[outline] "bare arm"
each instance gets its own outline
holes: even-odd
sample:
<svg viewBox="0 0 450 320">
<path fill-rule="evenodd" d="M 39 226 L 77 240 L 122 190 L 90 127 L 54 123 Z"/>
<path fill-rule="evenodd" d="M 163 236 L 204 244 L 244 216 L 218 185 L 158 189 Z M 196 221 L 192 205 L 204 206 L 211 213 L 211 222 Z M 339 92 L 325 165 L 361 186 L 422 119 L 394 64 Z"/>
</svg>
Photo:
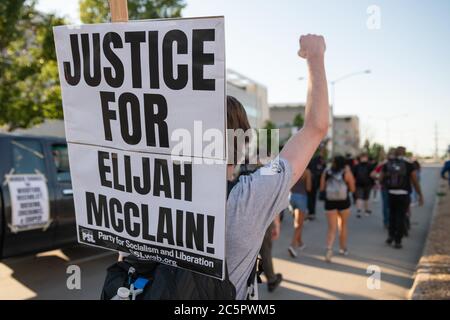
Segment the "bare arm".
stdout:
<svg viewBox="0 0 450 320">
<path fill-rule="evenodd" d="M 319 189 L 321 192 L 325 191 L 326 181 L 326 175 L 325 171 L 324 171 L 321 176 L 320 180 L 320 184 Z"/>
<path fill-rule="evenodd" d="M 277 214 L 273 222 L 272 236 L 272 240 L 276 240 L 279 238 L 281 226 L 280 216 L 281 215 Z"/>
<path fill-rule="evenodd" d="M 292 168 L 292 176 L 291 187 L 300 178 L 321 141 L 327 133 L 329 122 L 329 108 L 327 82 L 324 64 L 325 43 L 322 36 L 310 35 L 300 37 L 300 48 L 299 55 L 307 60 L 309 79 L 305 115 L 304 127 L 288 141 L 279 155 L 286 159 L 290 164 Z"/>
<path fill-rule="evenodd" d="M 352 172 L 350 168 L 347 166 L 345 169 L 345 177 L 344 177 L 347 184 L 349 188 L 349 191 L 353 193 L 356 189 L 355 184 L 355 180 Z"/>
<path fill-rule="evenodd" d="M 411 182 L 414 188 L 419 196 L 419 205 L 422 206 L 424 201 L 423 196 L 420 185 L 418 181 L 416 171 L 413 171 L 411 174 Z"/>
</svg>

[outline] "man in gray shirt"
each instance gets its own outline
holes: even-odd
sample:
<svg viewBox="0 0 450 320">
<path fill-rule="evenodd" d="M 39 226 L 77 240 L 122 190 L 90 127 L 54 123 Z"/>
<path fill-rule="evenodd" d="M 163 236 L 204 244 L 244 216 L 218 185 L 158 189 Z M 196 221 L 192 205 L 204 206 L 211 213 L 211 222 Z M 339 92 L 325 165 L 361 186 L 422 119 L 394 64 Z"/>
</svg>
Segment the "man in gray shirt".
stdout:
<svg viewBox="0 0 450 320">
<path fill-rule="evenodd" d="M 325 43 L 322 36 L 307 35 L 300 38 L 300 45 L 299 56 L 306 59 L 308 65 L 309 79 L 307 99 L 305 114 L 305 120 L 303 128 L 288 141 L 277 159 L 248 176 L 241 176 L 229 194 L 227 205 L 226 230 L 226 256 L 230 280 L 236 288 L 237 294 L 235 298 L 241 300 L 247 297 L 247 282 L 255 262 L 266 230 L 277 214 L 287 207 L 289 191 L 295 182 L 300 178 L 319 144 L 328 131 L 329 108 L 327 86 L 324 64 Z M 235 98 L 227 97 L 227 119 L 228 129 L 240 129 L 247 130 L 249 126 L 245 110 Z M 232 180 L 234 165 L 228 165 L 228 179 Z"/>
<path fill-rule="evenodd" d="M 241 176 L 230 192 L 227 203 L 226 232 L 226 259 L 230 280 L 236 288 L 236 299 L 241 300 L 247 297 L 247 283 L 254 265 L 266 230 L 277 214 L 287 207 L 289 190 L 299 180 L 318 146 L 328 131 L 329 121 L 329 110 L 327 83 L 324 65 L 325 42 L 322 36 L 312 35 L 300 36 L 300 45 L 299 56 L 307 61 L 309 77 L 304 126 L 287 142 L 277 158 L 249 176 Z M 227 129 L 241 129 L 245 131 L 250 128 L 245 110 L 240 102 L 232 97 L 227 97 Z M 228 180 L 233 180 L 234 165 L 228 165 L 227 172 Z M 234 149 L 235 156 L 239 150 Z"/>
</svg>

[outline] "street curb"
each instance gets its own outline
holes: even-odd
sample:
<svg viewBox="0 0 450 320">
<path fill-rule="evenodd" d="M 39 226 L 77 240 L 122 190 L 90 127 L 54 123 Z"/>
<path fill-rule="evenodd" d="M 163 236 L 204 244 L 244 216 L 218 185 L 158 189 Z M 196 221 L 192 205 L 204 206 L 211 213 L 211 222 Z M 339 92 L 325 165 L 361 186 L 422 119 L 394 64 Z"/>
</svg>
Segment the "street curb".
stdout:
<svg viewBox="0 0 450 320">
<path fill-rule="evenodd" d="M 440 197 L 436 195 L 433 207 L 431 220 L 427 232 L 427 238 L 422 252 L 421 257 L 416 267 L 416 270 L 414 276 L 414 282 L 411 288 L 407 294 L 407 300 L 423 300 L 423 293 L 420 284 L 429 281 L 430 277 L 431 266 L 424 261 L 426 254 L 429 250 L 430 246 L 430 240 L 429 236 L 431 231 L 433 227 L 437 216 L 437 212 L 439 207 Z M 440 182 L 438 181 L 438 189 L 439 191 Z"/>
</svg>

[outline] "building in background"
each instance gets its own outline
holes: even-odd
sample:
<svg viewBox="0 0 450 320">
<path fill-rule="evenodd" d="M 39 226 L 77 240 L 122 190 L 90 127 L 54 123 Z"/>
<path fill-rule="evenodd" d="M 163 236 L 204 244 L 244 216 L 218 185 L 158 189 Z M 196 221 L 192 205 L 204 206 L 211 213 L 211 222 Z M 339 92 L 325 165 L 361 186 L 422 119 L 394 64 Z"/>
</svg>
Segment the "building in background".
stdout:
<svg viewBox="0 0 450 320">
<path fill-rule="evenodd" d="M 349 116 L 334 116 L 334 154 L 338 154 L 343 155 L 350 154 L 354 156 L 358 155 L 360 148 L 360 137 L 359 118 L 354 115 Z"/>
<path fill-rule="evenodd" d="M 242 103 L 247 113 L 250 124 L 252 128 L 262 128 L 265 126 L 265 122 L 269 119 L 269 108 L 267 98 L 267 89 L 262 85 L 242 75 L 235 71 L 228 69 L 227 72 L 227 94 L 235 97 Z"/>
<path fill-rule="evenodd" d="M 288 104 L 270 104 L 270 120 L 279 130 L 280 137 L 280 141 L 282 144 L 287 141 L 292 134 L 296 132 L 298 128 L 295 127 L 293 122 L 296 116 L 301 115 L 304 119 L 305 111 L 305 105 L 302 103 L 296 103 Z"/>
</svg>

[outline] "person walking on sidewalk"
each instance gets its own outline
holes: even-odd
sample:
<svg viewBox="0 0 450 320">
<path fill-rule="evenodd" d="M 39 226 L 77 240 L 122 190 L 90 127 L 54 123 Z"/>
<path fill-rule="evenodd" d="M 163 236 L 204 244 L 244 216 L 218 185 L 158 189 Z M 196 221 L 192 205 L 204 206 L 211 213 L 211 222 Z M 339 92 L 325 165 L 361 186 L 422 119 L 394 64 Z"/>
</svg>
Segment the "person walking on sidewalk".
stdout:
<svg viewBox="0 0 450 320">
<path fill-rule="evenodd" d="M 274 270 L 272 255 L 272 243 L 279 238 L 280 232 L 280 218 L 278 214 L 272 223 L 266 231 L 260 251 L 261 260 L 259 262 L 259 269 L 262 270 L 266 277 L 267 281 L 267 287 L 269 292 L 273 292 L 280 284 L 282 281 L 282 273 L 275 273 Z"/>
<path fill-rule="evenodd" d="M 356 190 L 355 194 L 357 211 L 357 217 L 360 218 L 363 209 L 367 217 L 372 213 L 369 207 L 369 201 L 371 190 L 373 186 L 374 182 L 370 175 L 374 168 L 374 166 L 368 162 L 369 158 L 367 153 L 362 153 L 359 158 L 359 162 L 353 169 L 353 173 L 355 178 L 356 184 Z"/>
<path fill-rule="evenodd" d="M 345 158 L 337 155 L 334 159 L 330 169 L 325 170 L 321 178 L 320 187 L 320 191 L 325 193 L 325 208 L 328 222 L 327 243 L 327 248 L 325 260 L 330 263 L 333 255 L 333 245 L 335 240 L 337 228 L 339 230 L 339 239 L 340 249 L 339 253 L 343 255 L 348 255 L 347 240 L 347 221 L 350 215 L 350 209 L 351 203 L 350 201 L 349 192 L 355 192 L 355 182 L 354 177 L 350 169 L 346 164 Z"/>
<path fill-rule="evenodd" d="M 307 204 L 308 200 L 307 193 L 311 190 L 312 186 L 312 182 L 311 171 L 308 169 L 306 169 L 303 175 L 291 189 L 290 200 L 290 205 L 291 205 L 294 217 L 294 232 L 291 244 L 288 249 L 288 251 L 292 258 L 297 258 L 297 250 L 302 250 L 306 247 L 302 240 L 302 232 L 305 215 L 307 211 Z"/>
<path fill-rule="evenodd" d="M 383 225 L 386 231 L 389 229 L 389 193 L 384 181 L 381 181 L 381 172 L 385 164 L 390 160 L 394 159 L 395 155 L 395 149 L 391 148 L 388 152 L 387 157 L 384 161 L 377 165 L 375 169 L 372 171 L 371 176 L 372 178 L 377 180 L 380 186 L 380 192 L 382 201 L 382 205 Z"/>
<path fill-rule="evenodd" d="M 419 206 L 423 206 L 423 195 L 419 184 L 417 180 L 416 171 L 412 163 L 405 158 L 406 150 L 404 147 L 398 147 L 395 152 L 395 158 L 390 160 L 384 165 L 380 175 L 380 179 L 385 185 L 389 194 L 389 235 L 386 243 L 391 246 L 394 242 L 394 247 L 398 249 L 402 248 L 402 239 L 405 234 L 405 224 L 407 212 L 408 212 L 411 198 L 412 186 L 417 191 L 419 199 Z"/>
<path fill-rule="evenodd" d="M 441 175 L 442 179 L 447 179 L 448 181 L 448 185 L 450 190 L 450 158 L 449 160 L 445 162 L 443 168 L 442 166 Z M 449 158 L 450 156 L 450 149 L 449 151 Z M 446 176 L 447 173 L 447 178 Z"/>
<path fill-rule="evenodd" d="M 308 165 L 308 169 L 310 170 L 312 182 L 311 189 L 307 192 L 308 214 L 307 219 L 311 221 L 315 219 L 316 207 L 317 199 L 317 195 L 320 185 L 320 179 L 323 172 L 326 166 L 325 154 L 326 150 L 323 146 L 320 146 L 317 151 L 318 155 L 314 156 Z"/>
</svg>

